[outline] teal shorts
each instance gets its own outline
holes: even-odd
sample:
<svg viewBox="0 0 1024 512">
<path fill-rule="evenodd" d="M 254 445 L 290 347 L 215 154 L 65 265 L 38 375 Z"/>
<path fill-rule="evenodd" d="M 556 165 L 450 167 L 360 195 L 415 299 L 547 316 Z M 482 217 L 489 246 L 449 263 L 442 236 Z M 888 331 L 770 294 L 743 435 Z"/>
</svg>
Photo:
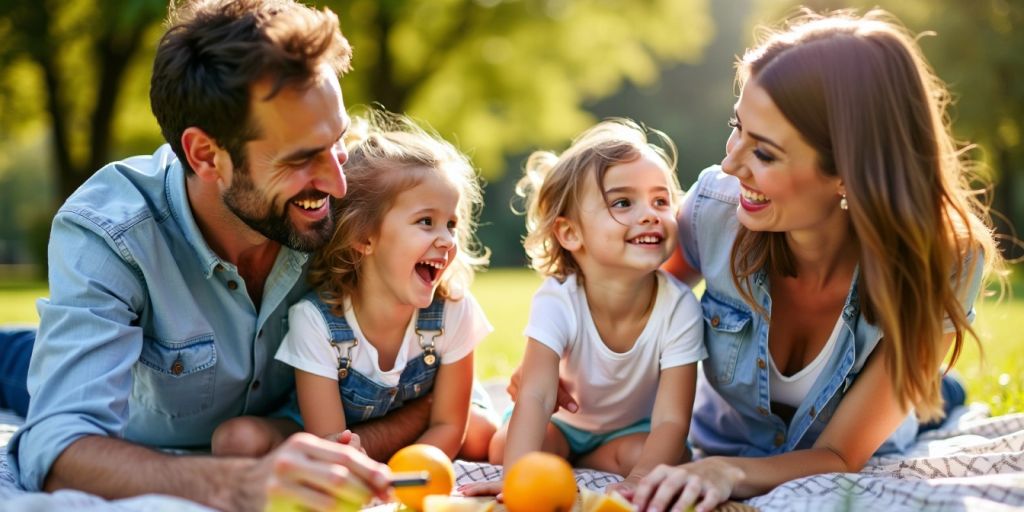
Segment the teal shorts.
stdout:
<svg viewBox="0 0 1024 512">
<path fill-rule="evenodd" d="M 571 457 L 577 457 L 588 453 L 616 438 L 636 433 L 649 433 L 651 427 L 649 418 L 641 420 L 624 428 L 602 433 L 593 433 L 570 425 L 552 416 L 551 421 L 559 430 L 565 438 L 569 446 Z M 513 407 L 509 406 L 503 414 L 503 424 L 507 423 L 511 418 Z"/>
</svg>

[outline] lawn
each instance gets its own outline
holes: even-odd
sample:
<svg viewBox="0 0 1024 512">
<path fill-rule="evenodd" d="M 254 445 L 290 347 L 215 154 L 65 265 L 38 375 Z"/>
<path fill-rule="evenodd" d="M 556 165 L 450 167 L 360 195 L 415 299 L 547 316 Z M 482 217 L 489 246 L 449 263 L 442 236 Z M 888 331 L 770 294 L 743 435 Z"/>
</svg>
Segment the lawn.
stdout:
<svg viewBox="0 0 1024 512">
<path fill-rule="evenodd" d="M 991 300 L 983 302 L 978 306 L 978 316 L 975 327 L 980 337 L 984 358 L 980 356 L 977 344 L 970 340 L 964 354 L 956 367 L 967 380 L 970 400 L 988 402 L 995 414 L 1024 411 L 1024 346 L 1022 342 L 1021 321 L 1024 317 L 1024 298 L 996 303 Z M 479 274 L 472 288 L 474 294 L 482 305 L 495 329 L 494 333 L 482 343 L 477 355 L 477 372 L 482 379 L 489 379 L 508 375 L 517 364 L 522 354 L 524 342 L 521 334 L 527 318 L 530 298 L 541 280 L 530 271 L 515 269 L 496 269 Z M 0 283 L 0 323 L 38 323 L 34 300 L 47 294 L 44 282 L 20 280 L 6 280 Z"/>
</svg>

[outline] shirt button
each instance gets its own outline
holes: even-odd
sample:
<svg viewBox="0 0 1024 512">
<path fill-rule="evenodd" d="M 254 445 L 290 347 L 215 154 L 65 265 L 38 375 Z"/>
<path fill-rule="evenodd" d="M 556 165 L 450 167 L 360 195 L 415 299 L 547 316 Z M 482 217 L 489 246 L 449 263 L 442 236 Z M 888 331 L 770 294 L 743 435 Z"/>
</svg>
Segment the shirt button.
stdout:
<svg viewBox="0 0 1024 512">
<path fill-rule="evenodd" d="M 183 364 L 180 359 L 174 361 L 171 366 L 170 370 L 173 375 L 178 375 L 182 374 L 184 369 Z"/>
<path fill-rule="evenodd" d="M 720 324 L 720 317 L 716 315 L 712 317 L 710 322 L 712 327 L 713 327 L 717 328 Z"/>
<path fill-rule="evenodd" d="M 760 369 L 764 369 L 768 366 L 763 358 L 758 358 L 757 363 L 757 364 Z"/>
<path fill-rule="evenodd" d="M 809 410 L 809 414 L 811 418 L 814 418 L 816 415 L 816 409 L 813 405 Z"/>
<path fill-rule="evenodd" d="M 258 390 L 261 384 L 259 380 L 254 380 L 251 386 L 252 391 L 253 390 Z"/>
<path fill-rule="evenodd" d="M 760 405 L 757 409 L 758 413 L 763 416 L 767 416 L 769 415 L 769 411 L 765 408 L 761 406 Z"/>
<path fill-rule="evenodd" d="M 233 280 L 229 280 L 227 283 L 228 288 L 231 290 L 235 290 L 239 287 L 237 282 Z"/>
<path fill-rule="evenodd" d="M 396 396 L 398 391 L 397 388 L 391 388 L 388 390 L 388 394 L 393 397 Z"/>
<path fill-rule="evenodd" d="M 774 439 L 774 445 L 777 447 L 781 446 L 784 443 L 785 439 L 784 435 L 780 432 L 777 432 Z"/>
<path fill-rule="evenodd" d="M 220 264 L 217 264 L 215 267 L 215 271 L 221 272 L 219 271 L 224 271 L 224 266 Z"/>
</svg>

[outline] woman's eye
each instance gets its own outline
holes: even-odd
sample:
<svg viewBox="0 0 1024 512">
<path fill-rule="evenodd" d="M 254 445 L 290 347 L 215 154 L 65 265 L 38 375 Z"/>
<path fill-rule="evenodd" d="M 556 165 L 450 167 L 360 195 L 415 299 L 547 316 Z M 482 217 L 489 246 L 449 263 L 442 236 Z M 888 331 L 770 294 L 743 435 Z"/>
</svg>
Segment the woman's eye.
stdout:
<svg viewBox="0 0 1024 512">
<path fill-rule="evenodd" d="M 766 163 L 770 163 L 775 161 L 775 157 L 766 152 L 759 149 L 754 149 L 753 153 L 756 158 L 762 162 Z"/>
</svg>

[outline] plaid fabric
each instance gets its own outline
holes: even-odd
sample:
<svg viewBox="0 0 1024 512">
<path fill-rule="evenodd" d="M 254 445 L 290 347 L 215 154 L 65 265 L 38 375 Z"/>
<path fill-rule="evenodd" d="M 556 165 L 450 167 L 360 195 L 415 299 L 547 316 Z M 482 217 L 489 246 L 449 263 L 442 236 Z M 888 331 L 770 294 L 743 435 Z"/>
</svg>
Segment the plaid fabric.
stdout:
<svg viewBox="0 0 1024 512">
<path fill-rule="evenodd" d="M 875 458 L 859 474 L 833 473 L 802 478 L 783 484 L 767 494 L 739 503 L 730 503 L 719 510 L 742 510 L 751 507 L 765 511 L 880 510 L 899 512 L 924 510 L 935 511 L 992 511 L 1013 510 L 1024 506 L 1024 413 L 990 418 L 984 405 L 970 409 L 962 409 L 948 420 L 943 429 L 922 435 L 907 454 Z M 210 510 L 197 504 L 164 496 L 147 496 L 110 502 L 81 492 L 63 491 L 54 494 L 28 493 L 16 487 L 3 450 L 0 456 L 0 502 L 4 510 L 63 510 L 75 508 L 76 512 L 176 510 L 203 512 Z M 487 464 L 458 461 L 455 466 L 458 484 L 501 479 L 501 467 Z M 591 470 L 576 470 L 576 482 L 582 487 L 598 490 L 620 480 L 618 476 Z M 22 419 L 0 410 L 0 447 L 5 445 Z M 384 512 L 395 510 L 395 505 L 380 505 L 372 510 Z"/>
</svg>

